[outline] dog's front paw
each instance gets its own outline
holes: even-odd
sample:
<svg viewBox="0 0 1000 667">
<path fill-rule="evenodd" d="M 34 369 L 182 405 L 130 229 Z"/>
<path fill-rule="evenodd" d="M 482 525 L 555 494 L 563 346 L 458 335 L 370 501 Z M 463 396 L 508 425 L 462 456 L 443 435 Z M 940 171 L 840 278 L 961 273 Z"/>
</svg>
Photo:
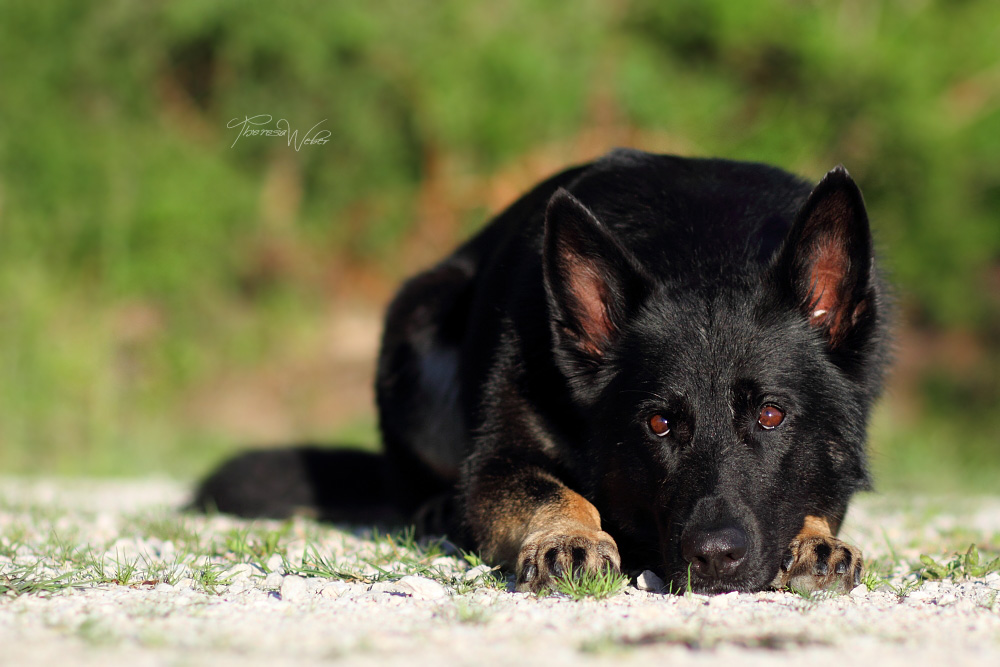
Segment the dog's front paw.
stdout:
<svg viewBox="0 0 1000 667">
<path fill-rule="evenodd" d="M 517 562 L 517 591 L 537 592 L 552 585 L 555 579 L 567 575 L 574 576 L 582 572 L 591 572 L 606 568 L 618 571 L 620 567 L 620 557 L 616 543 L 608 533 L 573 522 L 566 522 L 557 526 L 534 532 L 525 539 L 521 547 Z"/>
<path fill-rule="evenodd" d="M 828 589 L 839 589 L 845 593 L 861 583 L 863 564 L 861 551 L 855 547 L 831 536 L 810 536 L 793 540 L 782 561 L 780 570 L 773 584 L 777 587 L 787 587 L 802 591 L 812 591 Z"/>
</svg>

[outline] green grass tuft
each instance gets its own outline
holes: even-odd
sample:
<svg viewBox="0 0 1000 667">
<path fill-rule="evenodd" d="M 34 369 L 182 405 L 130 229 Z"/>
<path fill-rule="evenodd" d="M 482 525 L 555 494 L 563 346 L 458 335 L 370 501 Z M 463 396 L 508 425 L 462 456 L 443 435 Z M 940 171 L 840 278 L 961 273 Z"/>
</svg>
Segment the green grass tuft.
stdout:
<svg viewBox="0 0 1000 667">
<path fill-rule="evenodd" d="M 872 568 L 866 568 L 862 578 L 862 584 L 864 584 L 869 592 L 876 590 L 883 582 L 885 580 L 879 575 L 878 571 Z"/>
<path fill-rule="evenodd" d="M 980 578 L 994 572 L 1000 571 L 1000 556 L 986 561 L 975 544 L 971 544 L 964 553 L 957 553 L 949 561 L 939 562 L 930 556 L 925 554 L 920 555 L 920 565 L 913 569 L 921 580 L 939 580 L 948 579 L 956 581 L 972 578 Z"/>
<path fill-rule="evenodd" d="M 596 571 L 586 571 L 557 578 L 550 592 L 563 594 L 575 600 L 590 598 L 597 600 L 601 600 L 615 596 L 622 592 L 628 583 L 630 577 L 608 568 L 603 568 Z"/>
<path fill-rule="evenodd" d="M 56 576 L 37 576 L 35 566 L 29 566 L 8 571 L 0 575 L 0 595 L 15 597 L 22 595 L 27 595 L 45 593 L 55 593 L 75 587 L 80 582 L 74 582 L 72 573 L 63 574 Z"/>
</svg>

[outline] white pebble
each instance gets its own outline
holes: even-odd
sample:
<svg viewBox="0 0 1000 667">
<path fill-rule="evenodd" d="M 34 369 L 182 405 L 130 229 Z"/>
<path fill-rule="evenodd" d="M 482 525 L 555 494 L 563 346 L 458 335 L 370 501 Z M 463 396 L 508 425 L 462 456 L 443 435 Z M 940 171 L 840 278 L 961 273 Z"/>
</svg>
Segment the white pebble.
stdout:
<svg viewBox="0 0 1000 667">
<path fill-rule="evenodd" d="M 869 594 L 869 591 L 866 585 L 862 584 L 855 587 L 850 591 L 850 595 L 855 598 L 867 598 Z"/>
<path fill-rule="evenodd" d="M 376 603 L 386 603 L 394 597 L 389 593 L 381 591 L 369 591 L 357 598 L 362 601 L 368 601 Z"/>
<path fill-rule="evenodd" d="M 253 585 L 248 578 L 241 578 L 233 581 L 233 583 L 227 587 L 226 592 L 232 595 L 241 594 L 253 588 Z"/>
<path fill-rule="evenodd" d="M 263 589 L 272 590 L 279 588 L 282 585 L 283 577 L 279 572 L 272 572 L 265 577 L 262 585 Z"/>
<path fill-rule="evenodd" d="M 304 578 L 296 575 L 287 575 L 281 580 L 280 591 L 281 599 L 285 601 L 294 601 L 304 599 L 310 595 L 309 588 Z"/>
<path fill-rule="evenodd" d="M 394 584 L 393 588 L 397 591 L 410 595 L 416 598 L 429 599 L 435 599 L 443 597 L 447 595 L 447 589 L 441 584 L 431 579 L 415 575 L 406 575 Z"/>
<path fill-rule="evenodd" d="M 644 570 L 637 578 L 636 583 L 636 587 L 641 590 L 658 592 L 662 590 L 664 583 L 660 577 L 650 570 Z"/>
<path fill-rule="evenodd" d="M 191 590 L 194 586 L 194 580 L 188 577 L 184 577 L 177 581 L 174 585 L 175 589 L 182 591 L 187 590 Z"/>
<path fill-rule="evenodd" d="M 267 561 L 266 566 L 269 572 L 277 572 L 281 570 L 283 566 L 283 560 L 281 555 L 277 554 L 273 554 Z"/>
<path fill-rule="evenodd" d="M 349 585 L 342 581 L 326 582 L 319 590 L 320 595 L 329 598 L 336 598 L 341 596 L 346 591 L 350 589 Z"/>
<path fill-rule="evenodd" d="M 485 564 L 481 564 L 468 570 L 464 575 L 464 579 L 467 581 L 472 582 L 487 574 L 492 571 L 491 567 Z"/>
<path fill-rule="evenodd" d="M 974 610 L 976 606 L 971 600 L 967 599 L 961 599 L 953 606 L 956 611 L 967 613 Z"/>
<path fill-rule="evenodd" d="M 709 599 L 709 603 L 713 608 L 726 607 L 730 606 L 733 603 L 738 601 L 739 593 L 734 591 L 724 594 L 717 595 Z"/>
<path fill-rule="evenodd" d="M 241 563 L 236 565 L 235 565 L 224 572 L 222 576 L 225 579 L 229 579 L 234 581 L 242 579 L 249 579 L 249 578 L 253 571 L 252 566 L 246 563 Z"/>
</svg>

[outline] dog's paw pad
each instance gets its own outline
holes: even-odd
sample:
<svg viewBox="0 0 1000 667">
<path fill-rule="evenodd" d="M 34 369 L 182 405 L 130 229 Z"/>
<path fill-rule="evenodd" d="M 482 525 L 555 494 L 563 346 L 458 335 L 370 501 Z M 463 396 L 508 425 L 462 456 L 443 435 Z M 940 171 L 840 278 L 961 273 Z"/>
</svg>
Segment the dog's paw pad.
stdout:
<svg viewBox="0 0 1000 667">
<path fill-rule="evenodd" d="M 517 590 L 535 592 L 550 587 L 557 578 L 586 571 L 597 571 L 605 568 L 618 571 L 621 562 L 616 543 L 607 532 L 591 530 L 581 525 L 565 525 L 534 533 L 526 538 L 519 553 L 517 565 Z"/>
<path fill-rule="evenodd" d="M 833 537 L 825 536 L 817 536 L 793 540 L 781 564 L 781 568 L 775 583 L 780 587 L 786 587 L 803 591 L 811 591 L 829 589 L 838 589 L 845 592 L 860 584 L 863 571 L 862 555 L 859 549 Z"/>
</svg>

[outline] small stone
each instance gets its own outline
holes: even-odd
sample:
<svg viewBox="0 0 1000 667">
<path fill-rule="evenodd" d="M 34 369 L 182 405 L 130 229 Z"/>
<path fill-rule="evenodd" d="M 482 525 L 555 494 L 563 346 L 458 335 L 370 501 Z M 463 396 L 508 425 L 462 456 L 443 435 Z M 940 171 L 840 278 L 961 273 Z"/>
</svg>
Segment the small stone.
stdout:
<svg viewBox="0 0 1000 667">
<path fill-rule="evenodd" d="M 500 594 L 495 590 L 484 588 L 479 588 L 472 595 L 472 601 L 477 604 L 486 605 L 492 604 Z"/>
<path fill-rule="evenodd" d="M 650 570 L 645 570 L 637 577 L 636 586 L 639 590 L 658 592 L 662 590 L 664 583 L 660 577 Z"/>
<path fill-rule="evenodd" d="M 444 572 L 449 573 L 454 572 L 456 565 L 456 560 L 446 556 L 442 556 L 431 561 L 430 565 Z"/>
<path fill-rule="evenodd" d="M 305 579 L 296 575 L 287 575 L 281 580 L 280 591 L 281 599 L 287 601 L 294 601 L 303 599 L 309 596 L 310 592 Z"/>
<path fill-rule="evenodd" d="M 231 567 L 222 574 L 223 579 L 228 579 L 234 581 L 242 579 L 248 579 L 253 571 L 252 566 L 246 563 L 241 563 Z"/>
<path fill-rule="evenodd" d="M 714 608 L 724 608 L 729 606 L 738 599 L 739 592 L 730 592 L 724 594 L 716 595 L 710 599 L 709 604 Z"/>
<path fill-rule="evenodd" d="M 277 554 L 273 554 L 266 562 L 266 566 L 269 572 L 278 572 L 282 570 L 283 564 L 283 559 L 281 555 Z"/>
<path fill-rule="evenodd" d="M 262 588 L 269 590 L 273 590 L 279 588 L 282 584 L 284 576 L 277 572 L 272 572 L 267 575 L 263 581 Z"/>
<path fill-rule="evenodd" d="M 869 591 L 866 585 L 862 584 L 855 587 L 850 591 L 850 595 L 855 598 L 863 599 L 868 597 Z"/>
<path fill-rule="evenodd" d="M 393 587 L 396 591 L 410 595 L 415 598 L 428 599 L 435 599 L 443 597 L 447 595 L 447 589 L 441 584 L 431 579 L 415 575 L 407 575 L 397 581 Z"/>
<path fill-rule="evenodd" d="M 232 595 L 241 594 L 254 587 L 248 578 L 240 578 L 233 581 L 233 583 L 227 587 L 227 593 Z"/>
<path fill-rule="evenodd" d="M 464 581 L 473 582 L 491 572 L 492 568 L 485 564 L 481 564 L 466 571 L 464 575 Z"/>
<path fill-rule="evenodd" d="M 370 601 L 376 603 L 387 603 L 393 596 L 389 593 L 381 591 L 368 591 L 358 598 L 359 600 Z"/>
<path fill-rule="evenodd" d="M 180 591 L 189 590 L 193 589 L 195 583 L 192 578 L 185 577 L 178 580 L 174 586 L 175 589 Z"/>
<path fill-rule="evenodd" d="M 970 612 L 974 610 L 976 606 L 971 600 L 967 599 L 962 599 L 955 603 L 954 608 L 957 611 L 966 613 Z"/>
<path fill-rule="evenodd" d="M 173 585 L 166 583 L 159 583 L 154 587 L 153 591 L 164 592 L 171 592 L 175 591 L 175 587 Z"/>
<path fill-rule="evenodd" d="M 350 586 L 344 582 L 339 581 L 325 583 L 319 590 L 320 595 L 327 598 L 337 598 L 350 589 Z"/>
</svg>

